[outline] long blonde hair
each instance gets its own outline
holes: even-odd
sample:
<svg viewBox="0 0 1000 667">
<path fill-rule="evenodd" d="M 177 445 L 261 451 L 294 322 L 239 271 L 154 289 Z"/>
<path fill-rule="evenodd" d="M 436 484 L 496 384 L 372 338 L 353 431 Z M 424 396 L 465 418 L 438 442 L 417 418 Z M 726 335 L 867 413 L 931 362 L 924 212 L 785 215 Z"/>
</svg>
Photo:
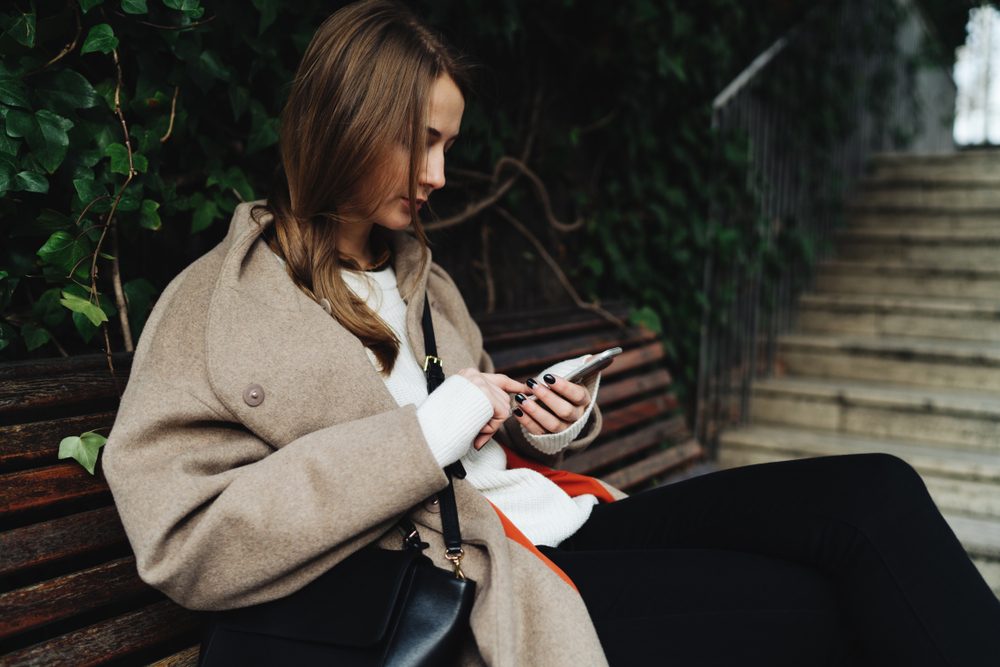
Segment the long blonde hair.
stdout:
<svg viewBox="0 0 1000 667">
<path fill-rule="evenodd" d="M 346 221 L 371 218 L 381 203 L 394 175 L 385 166 L 400 143 L 410 149 L 408 191 L 412 227 L 423 248 L 422 267 L 430 260 L 426 236 L 415 207 L 419 169 L 426 158 L 426 129 L 431 86 L 440 75 L 450 75 L 465 97 L 470 92 L 472 64 L 417 18 L 408 7 L 392 0 L 362 0 L 339 9 L 321 23 L 304 53 L 280 117 L 280 161 L 266 207 L 254 207 L 254 219 L 260 208 L 273 214 L 274 220 L 264 235 L 272 250 L 285 260 L 290 278 L 315 301 L 329 300 L 332 316 L 371 349 L 385 374 L 391 373 L 401 345 L 389 326 L 348 287 L 340 273 L 341 268 L 362 270 L 356 261 L 337 251 L 337 228 Z M 370 239 L 377 260 L 386 260 L 390 253 L 385 228 L 374 224 Z M 379 180 L 374 187 L 361 187 L 370 173 Z"/>
</svg>

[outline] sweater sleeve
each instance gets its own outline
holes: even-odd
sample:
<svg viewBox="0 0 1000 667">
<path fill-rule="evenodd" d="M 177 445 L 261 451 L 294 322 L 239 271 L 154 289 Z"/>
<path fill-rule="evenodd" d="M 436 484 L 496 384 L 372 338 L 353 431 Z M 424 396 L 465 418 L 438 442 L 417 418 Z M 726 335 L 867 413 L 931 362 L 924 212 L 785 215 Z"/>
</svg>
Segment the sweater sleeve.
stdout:
<svg viewBox="0 0 1000 667">
<path fill-rule="evenodd" d="M 470 448 L 475 437 L 493 414 L 493 404 L 477 386 L 461 375 L 451 375 L 434 390 L 417 409 L 417 417 L 431 451 L 442 468 L 461 458 Z"/>
</svg>

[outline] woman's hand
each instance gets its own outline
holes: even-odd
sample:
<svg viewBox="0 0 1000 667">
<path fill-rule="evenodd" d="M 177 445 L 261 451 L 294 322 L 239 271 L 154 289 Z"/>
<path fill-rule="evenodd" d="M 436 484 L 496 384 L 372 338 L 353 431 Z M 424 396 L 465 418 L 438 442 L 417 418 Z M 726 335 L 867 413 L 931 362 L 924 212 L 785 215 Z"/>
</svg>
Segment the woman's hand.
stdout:
<svg viewBox="0 0 1000 667">
<path fill-rule="evenodd" d="M 537 435 L 561 432 L 577 421 L 583 414 L 591 399 L 588 389 L 583 385 L 568 381 L 559 375 L 546 374 L 543 378 L 546 384 L 539 383 L 533 379 L 529 380 L 527 386 L 531 387 L 531 392 L 537 397 L 534 401 L 526 399 L 525 392 L 514 396 L 519 405 L 514 414 L 528 432 Z M 538 402 L 543 402 L 551 412 L 542 407 Z"/>
<path fill-rule="evenodd" d="M 478 450 L 490 439 L 500 426 L 511 415 L 510 394 L 529 391 L 527 384 L 517 381 L 504 374 L 496 373 L 483 373 L 472 367 L 457 370 L 457 374 L 463 376 L 481 389 L 494 406 L 494 413 L 492 417 L 484 426 L 473 442 L 473 446 Z"/>
</svg>

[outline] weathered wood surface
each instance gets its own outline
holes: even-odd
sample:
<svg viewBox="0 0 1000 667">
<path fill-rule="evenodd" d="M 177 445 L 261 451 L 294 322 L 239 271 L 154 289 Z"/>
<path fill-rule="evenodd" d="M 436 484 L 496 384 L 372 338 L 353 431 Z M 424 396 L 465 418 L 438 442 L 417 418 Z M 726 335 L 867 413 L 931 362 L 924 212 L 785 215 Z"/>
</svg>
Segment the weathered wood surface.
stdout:
<svg viewBox="0 0 1000 667">
<path fill-rule="evenodd" d="M 154 664 L 163 667 L 193 667 L 197 663 L 200 615 L 181 608 L 144 584 L 138 577 L 127 540 L 100 469 L 92 477 L 75 462 L 55 458 L 61 438 L 113 425 L 118 398 L 131 368 L 131 355 L 115 355 L 116 379 L 109 376 L 105 355 L 0 366 L 0 643 L 0 666 L 55 664 Z M 600 437 L 585 451 L 567 456 L 564 469 L 596 475 L 626 491 L 634 491 L 669 472 L 700 459 L 703 451 L 690 435 L 672 391 L 663 348 L 654 333 L 634 325 L 621 328 L 589 311 L 566 308 L 478 318 L 485 343 L 499 371 L 521 379 L 532 376 L 554 362 L 620 345 L 625 350 L 603 374 L 598 399 L 605 420 Z M 628 309 L 611 303 L 606 308 L 623 321 Z"/>
</svg>

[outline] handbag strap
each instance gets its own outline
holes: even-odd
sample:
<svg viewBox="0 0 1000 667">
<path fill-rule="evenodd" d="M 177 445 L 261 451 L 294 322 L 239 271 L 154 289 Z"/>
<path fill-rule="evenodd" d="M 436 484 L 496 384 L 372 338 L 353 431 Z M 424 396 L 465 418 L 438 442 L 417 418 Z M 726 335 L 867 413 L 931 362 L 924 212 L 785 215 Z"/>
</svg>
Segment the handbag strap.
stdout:
<svg viewBox="0 0 1000 667">
<path fill-rule="evenodd" d="M 460 461 L 456 461 L 443 469 L 448 477 L 448 486 L 437 494 L 440 507 L 444 540 L 446 549 L 445 556 L 454 564 L 456 577 L 465 579 L 460 566 L 460 561 L 464 554 L 461 544 L 461 537 L 458 513 L 454 493 L 453 478 L 465 479 L 466 471 Z M 445 380 L 441 358 L 436 356 L 437 351 L 428 297 L 425 291 L 422 324 L 424 336 L 425 358 L 423 365 L 427 381 L 428 395 Z M 428 544 L 421 541 L 414 524 L 405 517 L 398 522 L 404 534 L 404 541 L 407 548 L 424 548 Z"/>
</svg>

